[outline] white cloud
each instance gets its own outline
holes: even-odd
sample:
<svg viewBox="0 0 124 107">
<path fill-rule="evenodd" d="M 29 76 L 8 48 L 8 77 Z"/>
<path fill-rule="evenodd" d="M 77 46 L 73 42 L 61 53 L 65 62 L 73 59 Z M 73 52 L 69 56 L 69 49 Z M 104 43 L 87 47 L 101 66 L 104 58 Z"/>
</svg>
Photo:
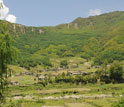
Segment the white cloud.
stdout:
<svg viewBox="0 0 124 107">
<path fill-rule="evenodd" d="M 0 0 L 0 20 L 6 20 L 12 23 L 16 23 L 16 16 L 12 15 L 13 14 L 8 14 L 9 12 L 9 8 L 5 6 L 3 0 Z"/>
<path fill-rule="evenodd" d="M 9 9 L 9 8 L 5 6 L 2 0 L 0 0 L 0 19 L 2 20 L 8 15 Z"/>
<path fill-rule="evenodd" d="M 10 14 L 6 17 L 6 20 L 12 23 L 16 23 L 16 17 L 14 15 Z"/>
<path fill-rule="evenodd" d="M 0 0 L 0 2 L 4 3 L 3 2 L 3 0 Z"/>
<path fill-rule="evenodd" d="M 89 12 L 89 16 L 94 16 L 102 14 L 101 10 L 99 9 L 91 9 Z"/>
</svg>

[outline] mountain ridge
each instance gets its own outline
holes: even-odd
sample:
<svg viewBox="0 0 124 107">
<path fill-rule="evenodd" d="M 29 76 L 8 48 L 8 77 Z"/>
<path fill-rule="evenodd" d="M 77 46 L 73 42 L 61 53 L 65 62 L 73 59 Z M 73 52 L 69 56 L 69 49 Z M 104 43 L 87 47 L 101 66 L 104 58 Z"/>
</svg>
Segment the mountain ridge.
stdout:
<svg viewBox="0 0 124 107">
<path fill-rule="evenodd" d="M 18 60 L 18 64 L 23 64 L 31 62 L 33 59 L 33 62 L 41 62 L 43 57 L 52 58 L 76 56 L 79 56 L 88 59 L 92 60 L 97 64 L 101 64 L 106 60 L 111 63 L 112 61 L 117 60 L 121 61 L 124 60 L 124 12 L 116 11 L 118 12 L 112 12 L 104 14 L 97 16 L 92 16 L 88 18 L 78 18 L 71 22 L 72 23 L 63 24 L 52 27 L 27 27 L 22 25 L 14 24 L 9 24 L 9 29 L 11 34 L 15 37 L 15 41 L 14 46 L 15 46 L 22 52 L 21 56 L 23 57 Z M 9 22 L 1 21 L 7 23 Z"/>
</svg>

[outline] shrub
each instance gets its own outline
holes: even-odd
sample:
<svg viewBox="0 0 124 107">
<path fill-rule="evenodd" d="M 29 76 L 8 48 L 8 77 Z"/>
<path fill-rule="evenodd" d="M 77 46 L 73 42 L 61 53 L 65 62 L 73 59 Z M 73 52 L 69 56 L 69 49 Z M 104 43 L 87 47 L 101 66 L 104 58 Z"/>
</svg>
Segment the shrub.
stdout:
<svg viewBox="0 0 124 107">
<path fill-rule="evenodd" d="M 60 63 L 60 67 L 63 67 L 61 68 L 66 67 L 68 66 L 68 64 L 67 60 L 62 60 Z"/>
<path fill-rule="evenodd" d="M 112 107 L 124 107 L 124 96 L 121 100 L 113 104 Z"/>
<path fill-rule="evenodd" d="M 109 71 L 110 75 L 110 79 L 114 81 L 115 82 L 119 82 L 117 83 L 123 82 L 123 77 L 124 73 L 123 66 L 117 61 L 115 61 L 110 67 Z"/>
</svg>

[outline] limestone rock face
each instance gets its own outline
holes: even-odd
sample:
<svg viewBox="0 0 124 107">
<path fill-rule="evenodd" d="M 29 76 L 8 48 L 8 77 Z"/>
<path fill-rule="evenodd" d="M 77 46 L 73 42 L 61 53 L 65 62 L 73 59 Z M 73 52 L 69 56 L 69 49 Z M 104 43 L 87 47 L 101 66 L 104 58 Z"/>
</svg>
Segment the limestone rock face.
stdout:
<svg viewBox="0 0 124 107">
<path fill-rule="evenodd" d="M 40 34 L 44 33 L 44 31 L 40 29 L 39 32 Z"/>
</svg>

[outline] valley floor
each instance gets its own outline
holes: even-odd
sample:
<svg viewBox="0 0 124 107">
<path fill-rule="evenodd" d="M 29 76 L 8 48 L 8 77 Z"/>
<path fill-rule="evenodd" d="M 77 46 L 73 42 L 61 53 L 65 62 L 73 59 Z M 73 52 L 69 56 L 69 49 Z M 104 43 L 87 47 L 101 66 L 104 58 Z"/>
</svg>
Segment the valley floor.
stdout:
<svg viewBox="0 0 124 107">
<path fill-rule="evenodd" d="M 10 79 L 11 83 L 11 84 L 5 94 L 6 94 L 6 104 L 2 105 L 2 107 L 111 107 L 113 103 L 117 101 L 123 97 L 123 93 L 124 85 L 123 83 L 119 84 L 103 84 L 105 83 L 87 84 L 88 85 L 81 84 L 67 83 L 61 82 L 63 83 L 54 83 L 46 85 L 45 88 L 41 83 L 37 84 L 35 80 L 36 74 L 34 74 L 38 72 L 36 72 L 33 74 L 27 70 L 23 68 L 13 66 L 13 70 L 16 71 L 16 70 L 19 72 L 14 72 L 14 73 Z M 53 73 L 53 71 L 49 71 L 46 73 Z M 40 74 L 45 75 L 47 75 L 43 72 Z M 87 70 L 92 70 L 92 68 L 90 69 L 87 68 Z M 60 71 L 58 72 L 64 72 L 62 71 L 64 70 Z"/>
<path fill-rule="evenodd" d="M 45 87 L 42 87 L 41 84 L 37 84 L 37 85 L 33 83 L 33 78 L 29 76 L 23 76 L 23 81 L 21 79 L 20 82 L 23 82 L 20 85 L 12 85 L 10 86 L 8 91 L 9 93 L 6 97 L 6 102 L 7 100 L 6 106 L 4 105 L 3 107 L 45 107 L 111 107 L 111 106 L 114 102 L 119 100 L 122 96 L 123 91 L 124 87 L 124 84 L 90 84 L 84 85 L 80 84 L 80 85 L 66 83 L 56 84 L 50 84 Z M 30 81 L 27 82 L 27 78 L 28 80 L 30 77 Z M 31 83 L 32 81 L 32 85 Z"/>
</svg>

